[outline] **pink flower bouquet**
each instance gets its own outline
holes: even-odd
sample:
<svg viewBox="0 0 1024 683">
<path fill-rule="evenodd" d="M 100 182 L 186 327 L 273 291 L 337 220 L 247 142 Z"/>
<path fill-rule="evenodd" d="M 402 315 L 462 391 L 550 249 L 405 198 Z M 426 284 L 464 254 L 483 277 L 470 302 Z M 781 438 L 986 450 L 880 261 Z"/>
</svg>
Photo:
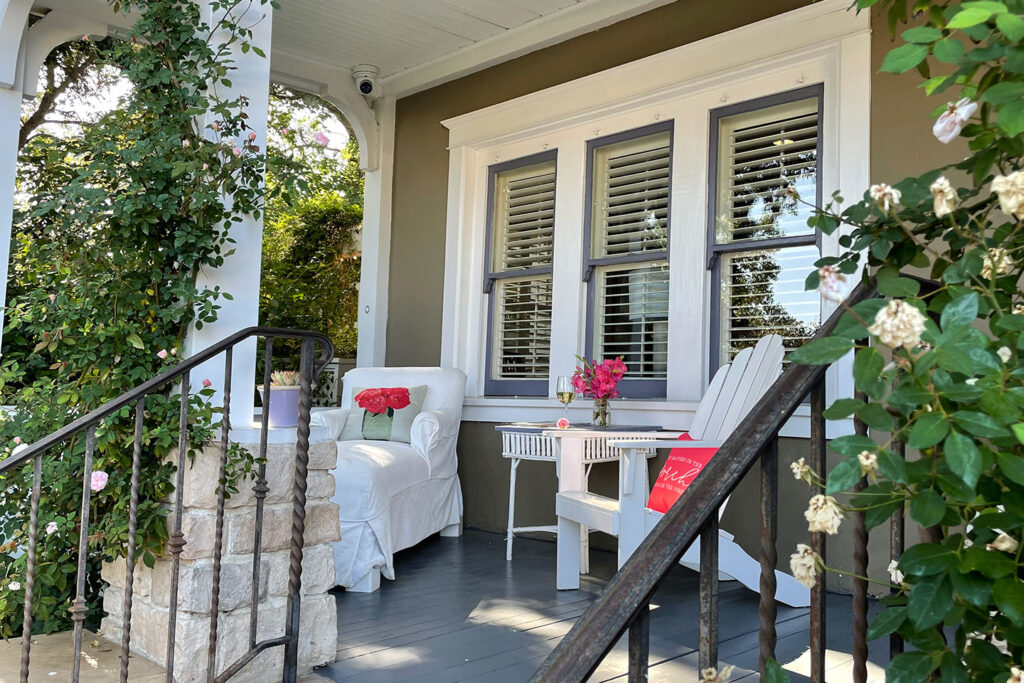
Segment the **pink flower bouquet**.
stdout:
<svg viewBox="0 0 1024 683">
<path fill-rule="evenodd" d="M 580 357 L 577 357 L 582 365 L 577 367 L 572 377 L 572 383 L 575 391 L 587 398 L 600 399 L 613 399 L 619 396 L 617 385 L 628 369 L 621 357 L 606 360 L 599 362 L 595 360 L 590 362 Z"/>
</svg>

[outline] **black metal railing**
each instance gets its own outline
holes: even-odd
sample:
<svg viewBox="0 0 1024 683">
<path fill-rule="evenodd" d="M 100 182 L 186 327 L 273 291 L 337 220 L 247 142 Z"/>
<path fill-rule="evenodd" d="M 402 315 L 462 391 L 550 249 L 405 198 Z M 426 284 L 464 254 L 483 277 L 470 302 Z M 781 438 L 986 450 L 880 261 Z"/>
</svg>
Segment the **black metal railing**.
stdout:
<svg viewBox="0 0 1024 683">
<path fill-rule="evenodd" d="M 686 492 L 684 504 L 674 505 L 660 521 L 531 678 L 531 682 L 558 683 L 586 680 L 628 629 L 628 673 L 630 682 L 648 681 L 650 604 L 653 594 L 693 542 L 700 541 L 698 661 L 700 670 L 718 666 L 718 510 L 755 464 L 760 463 L 760 527 L 759 668 L 763 678 L 767 661 L 776 657 L 776 544 L 778 525 L 778 433 L 809 394 L 811 423 L 807 464 L 818 473 L 826 472 L 825 374 L 829 366 L 807 366 L 791 363 L 751 412 L 747 415 Z M 824 682 L 827 602 L 823 579 L 818 579 L 810 595 L 810 679 L 815 682 Z M 853 579 L 853 672 L 856 683 L 866 682 L 868 582 Z M 853 513 L 853 574 L 866 577 L 868 558 L 864 513 Z M 903 510 L 892 515 L 890 556 L 897 559 L 903 550 Z M 875 295 L 873 285 L 861 284 L 846 301 L 850 307 Z M 841 307 L 818 329 L 815 338 L 831 335 L 844 311 Z M 811 548 L 825 559 L 825 534 L 812 533 Z M 890 641 L 891 656 L 903 649 L 897 635 Z M 857 420 L 856 430 L 863 435 L 867 428 Z"/>
<path fill-rule="evenodd" d="M 72 681 L 79 681 L 84 624 L 87 614 L 86 585 L 92 465 L 98 424 L 126 406 L 134 406 L 134 432 L 122 624 L 120 681 L 128 681 L 141 454 L 147 397 L 178 383 L 180 400 L 175 499 L 168 518 L 170 530 L 165 549 L 172 556 L 166 658 L 166 681 L 173 681 L 180 559 L 185 542 L 182 525 L 185 462 L 189 450 L 188 421 L 191 370 L 223 354 L 225 364 L 218 486 L 211 592 L 211 612 L 208 657 L 208 681 L 226 681 L 266 649 L 284 645 L 283 682 L 296 681 L 310 423 L 311 396 L 316 377 L 333 356 L 333 346 L 325 336 L 314 332 L 252 326 L 227 337 L 0 462 L 0 476 L 28 464 L 33 468 L 24 588 L 25 592 L 20 677 L 22 683 L 29 680 L 42 467 L 50 450 L 84 432 L 86 436 L 82 480 L 82 501 L 79 531 L 76 592 L 70 610 L 74 626 Z M 259 462 L 254 488 L 256 505 L 252 577 L 252 602 L 248 652 L 218 675 L 215 671 L 225 503 L 224 482 L 229 448 L 232 361 L 234 347 L 253 338 L 265 338 Z M 284 636 L 258 642 L 257 633 L 263 503 L 269 491 L 266 478 L 266 457 L 274 339 L 296 339 L 301 341 L 300 380 L 295 468 L 293 482 L 289 572 Z"/>
</svg>

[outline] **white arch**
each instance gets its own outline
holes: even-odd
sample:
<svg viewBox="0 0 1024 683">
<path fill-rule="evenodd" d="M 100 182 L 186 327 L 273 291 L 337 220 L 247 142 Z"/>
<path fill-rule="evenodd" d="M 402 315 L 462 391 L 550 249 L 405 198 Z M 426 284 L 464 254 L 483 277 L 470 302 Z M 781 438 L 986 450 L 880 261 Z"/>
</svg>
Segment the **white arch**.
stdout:
<svg viewBox="0 0 1024 683">
<path fill-rule="evenodd" d="M 13 88 L 19 72 L 18 66 L 22 40 L 27 25 L 29 14 L 32 4 L 32 0 L 0 0 L 0 87 L 7 88 Z"/>
<path fill-rule="evenodd" d="M 20 68 L 22 75 L 21 89 L 24 97 L 33 97 L 37 94 L 39 73 L 44 61 L 53 49 L 67 42 L 87 35 L 91 36 L 106 37 L 108 33 L 108 24 L 86 19 L 59 11 L 52 11 L 32 26 L 25 34 L 25 46 L 23 62 Z"/>
<path fill-rule="evenodd" d="M 360 167 L 367 171 L 374 171 L 379 167 L 380 143 L 380 131 L 374 112 L 357 89 L 350 73 L 346 70 L 303 59 L 290 54 L 277 52 L 271 55 L 271 80 L 293 88 L 318 95 L 338 108 L 349 122 L 358 141 L 360 150 Z"/>
</svg>

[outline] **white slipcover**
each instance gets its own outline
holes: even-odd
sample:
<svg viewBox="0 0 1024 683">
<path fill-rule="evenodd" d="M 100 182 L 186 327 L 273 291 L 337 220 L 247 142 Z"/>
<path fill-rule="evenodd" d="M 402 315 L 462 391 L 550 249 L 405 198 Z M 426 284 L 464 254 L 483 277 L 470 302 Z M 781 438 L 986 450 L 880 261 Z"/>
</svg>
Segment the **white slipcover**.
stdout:
<svg viewBox="0 0 1024 683">
<path fill-rule="evenodd" d="M 387 578 L 395 579 L 392 557 L 394 552 L 411 546 L 446 527 L 461 522 L 462 498 L 457 472 L 456 445 L 467 378 L 461 370 L 436 368 L 357 368 L 345 373 L 342 408 L 313 413 L 312 424 L 327 426 L 331 439 L 340 435 L 352 407 L 351 387 L 387 387 L 424 385 L 428 386 L 422 411 L 413 422 L 410 443 L 360 440 L 338 441 L 338 463 L 335 470 L 336 488 L 333 501 L 339 505 L 341 540 L 334 545 L 336 585 L 350 587 L 360 583 L 370 572 L 378 570 Z"/>
</svg>

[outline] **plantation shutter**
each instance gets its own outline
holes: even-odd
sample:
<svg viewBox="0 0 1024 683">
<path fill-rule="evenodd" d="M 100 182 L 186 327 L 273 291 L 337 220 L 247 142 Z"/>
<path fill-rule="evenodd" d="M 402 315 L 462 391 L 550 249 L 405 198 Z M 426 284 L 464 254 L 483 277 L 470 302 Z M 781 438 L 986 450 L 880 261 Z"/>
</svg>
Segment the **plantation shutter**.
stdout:
<svg viewBox="0 0 1024 683">
<path fill-rule="evenodd" d="M 720 135 L 716 243 L 756 239 L 765 239 L 811 233 L 806 221 L 811 212 L 810 206 L 796 202 L 787 195 L 787 188 L 794 187 L 802 198 L 811 205 L 816 199 L 819 125 L 817 99 L 810 99 L 730 117 L 722 121 Z"/>
<path fill-rule="evenodd" d="M 669 271 L 667 261 L 602 267 L 596 275 L 594 352 L 597 359 L 623 358 L 629 368 L 628 376 L 633 379 L 665 379 L 667 369 L 667 335 L 668 331 Z"/>
<path fill-rule="evenodd" d="M 496 179 L 495 198 L 495 243 L 493 271 L 498 272 L 552 266 L 554 216 L 555 168 L 552 162 L 499 173 Z"/>
<path fill-rule="evenodd" d="M 667 242 L 671 144 L 669 131 L 657 133 L 596 148 L 594 156 L 591 223 L 592 256 L 597 259 L 640 253 L 666 251 Z"/>
<path fill-rule="evenodd" d="M 806 223 L 819 194 L 818 156 L 820 129 L 818 97 L 811 97 L 728 115 L 718 119 L 718 138 L 713 253 L 717 253 L 717 268 L 719 273 L 717 363 L 722 365 L 767 334 L 780 334 L 787 349 L 797 348 L 814 333 L 821 321 L 819 293 L 804 291 L 804 281 L 820 254 L 812 231 Z M 803 201 L 797 201 L 788 190 L 793 187 Z M 747 242 L 750 248 L 736 248 Z"/>
<path fill-rule="evenodd" d="M 492 179 L 491 248 L 488 284 L 491 293 L 490 356 L 488 378 L 488 393 L 545 395 L 549 364 L 552 302 L 552 268 L 555 192 L 555 161 L 551 154 L 549 159 L 494 171 Z"/>
</svg>

